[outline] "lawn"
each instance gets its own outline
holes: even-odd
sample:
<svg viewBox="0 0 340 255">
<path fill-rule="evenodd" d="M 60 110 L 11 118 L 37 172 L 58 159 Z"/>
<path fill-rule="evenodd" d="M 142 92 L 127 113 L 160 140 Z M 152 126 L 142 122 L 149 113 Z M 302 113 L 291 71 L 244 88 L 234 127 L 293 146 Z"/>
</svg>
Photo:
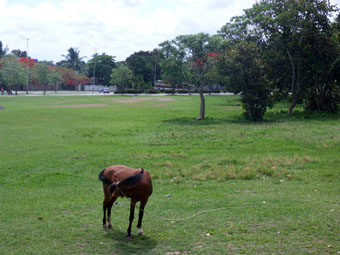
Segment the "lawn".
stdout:
<svg viewBox="0 0 340 255">
<path fill-rule="evenodd" d="M 305 113 L 298 107 L 292 117 L 286 116 L 287 104 L 283 103 L 268 111 L 262 123 L 251 123 L 243 118 L 239 98 L 235 96 L 207 96 L 207 119 L 203 121 L 195 120 L 199 115 L 199 96 L 174 96 L 154 97 L 90 96 L 30 97 L 1 96 L 0 104 L 3 108 L 0 112 L 0 254 L 222 254 L 340 254 L 340 115 L 316 114 Z M 125 236 L 128 225 L 129 203 L 127 199 L 119 199 L 113 209 L 113 230 L 102 230 L 102 186 L 97 177 L 103 168 L 114 164 L 123 164 L 135 168 L 143 167 L 149 171 L 153 179 L 154 191 L 145 209 L 152 214 L 145 214 L 143 222 L 144 237 L 137 236 L 137 210 L 133 226 L 133 241 L 128 241 Z M 182 219 L 204 211 L 208 211 L 185 221 L 161 219 L 166 218 Z"/>
</svg>

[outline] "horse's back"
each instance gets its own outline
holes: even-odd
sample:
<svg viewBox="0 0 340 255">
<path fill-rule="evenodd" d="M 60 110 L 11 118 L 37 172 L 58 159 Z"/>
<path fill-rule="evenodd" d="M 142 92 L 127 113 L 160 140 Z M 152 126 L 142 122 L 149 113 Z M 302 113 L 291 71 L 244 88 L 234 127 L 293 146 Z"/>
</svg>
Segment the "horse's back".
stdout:
<svg viewBox="0 0 340 255">
<path fill-rule="evenodd" d="M 113 182 L 118 182 L 130 176 L 138 173 L 139 172 L 138 169 L 130 168 L 126 166 L 122 165 L 113 165 L 111 166 L 106 168 L 103 174 Z"/>
</svg>

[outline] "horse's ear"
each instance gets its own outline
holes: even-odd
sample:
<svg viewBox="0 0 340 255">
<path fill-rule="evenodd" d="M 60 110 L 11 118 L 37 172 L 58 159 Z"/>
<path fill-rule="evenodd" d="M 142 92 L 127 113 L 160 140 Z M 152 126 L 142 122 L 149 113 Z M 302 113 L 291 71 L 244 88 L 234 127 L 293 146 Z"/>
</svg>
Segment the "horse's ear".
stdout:
<svg viewBox="0 0 340 255">
<path fill-rule="evenodd" d="M 141 168 L 141 172 L 144 172 L 144 168 Z"/>
</svg>

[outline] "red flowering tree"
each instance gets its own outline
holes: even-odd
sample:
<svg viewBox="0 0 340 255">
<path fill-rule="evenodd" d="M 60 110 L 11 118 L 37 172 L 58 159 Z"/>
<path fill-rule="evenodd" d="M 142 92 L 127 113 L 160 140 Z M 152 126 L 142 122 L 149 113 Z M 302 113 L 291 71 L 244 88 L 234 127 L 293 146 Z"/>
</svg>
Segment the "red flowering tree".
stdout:
<svg viewBox="0 0 340 255">
<path fill-rule="evenodd" d="M 19 60 L 19 62 L 25 65 L 26 68 L 27 66 L 27 64 L 29 68 L 33 68 L 34 66 L 38 61 L 31 58 L 21 57 L 17 59 Z"/>
<path fill-rule="evenodd" d="M 61 74 L 63 82 L 66 86 L 74 86 L 84 84 L 88 84 L 89 80 L 90 80 L 87 76 L 79 74 L 77 72 L 67 68 L 57 67 L 58 72 Z"/>
</svg>

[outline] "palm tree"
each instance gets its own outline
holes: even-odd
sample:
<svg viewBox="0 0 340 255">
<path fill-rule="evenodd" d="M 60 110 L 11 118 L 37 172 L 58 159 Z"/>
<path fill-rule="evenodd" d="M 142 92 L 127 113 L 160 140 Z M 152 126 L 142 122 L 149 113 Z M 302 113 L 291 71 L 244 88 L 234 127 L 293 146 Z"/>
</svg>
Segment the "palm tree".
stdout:
<svg viewBox="0 0 340 255">
<path fill-rule="evenodd" d="M 65 59 L 65 60 L 59 62 L 58 65 L 68 68 L 72 69 L 81 73 L 84 73 L 85 71 L 85 65 L 86 67 L 85 61 L 82 60 L 86 57 L 80 57 L 79 54 L 80 51 L 76 48 L 70 47 L 72 48 L 68 49 L 68 54 L 66 55 L 61 55 L 66 58 Z"/>
<path fill-rule="evenodd" d="M 2 41 L 0 41 L 0 59 L 6 55 L 8 51 L 8 47 L 6 46 L 4 49 L 3 46 Z"/>
</svg>

